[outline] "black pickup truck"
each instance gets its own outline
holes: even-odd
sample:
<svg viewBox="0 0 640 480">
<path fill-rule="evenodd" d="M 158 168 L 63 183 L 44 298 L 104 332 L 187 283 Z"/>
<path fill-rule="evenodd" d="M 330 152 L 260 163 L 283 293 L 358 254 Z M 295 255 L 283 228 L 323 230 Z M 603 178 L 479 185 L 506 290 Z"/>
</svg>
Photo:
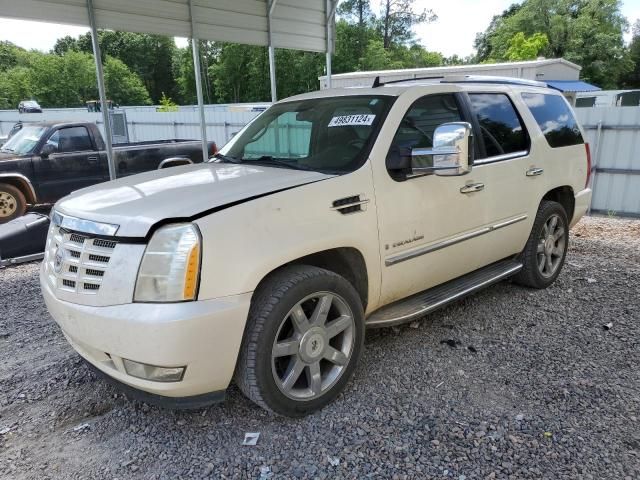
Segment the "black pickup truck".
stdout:
<svg viewBox="0 0 640 480">
<path fill-rule="evenodd" d="M 0 148 L 0 224 L 24 214 L 28 205 L 51 204 L 71 192 L 84 187 L 109 180 L 108 162 L 103 138 L 95 124 L 88 122 L 38 122 L 26 124 Z M 114 156 L 117 178 L 146 171 L 189 163 L 203 162 L 201 141 L 195 140 L 176 140 L 169 140 L 119 144 L 114 146 Z M 209 155 L 216 153 L 215 142 L 209 142 Z"/>
</svg>

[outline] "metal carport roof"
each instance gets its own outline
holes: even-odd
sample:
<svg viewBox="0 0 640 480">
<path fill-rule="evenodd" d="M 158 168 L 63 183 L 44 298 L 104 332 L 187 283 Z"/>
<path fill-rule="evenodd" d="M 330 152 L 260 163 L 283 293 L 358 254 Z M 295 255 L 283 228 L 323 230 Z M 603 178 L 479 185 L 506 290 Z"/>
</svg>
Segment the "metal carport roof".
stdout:
<svg viewBox="0 0 640 480">
<path fill-rule="evenodd" d="M 192 11 L 189 0 L 93 0 L 96 28 L 196 38 L 200 39 L 269 46 L 269 10 L 272 2 L 273 12 L 271 19 L 272 45 L 276 48 L 285 48 L 321 52 L 327 52 L 327 19 L 332 12 L 334 2 L 323 0 L 281 0 L 270 2 L 263 0 L 191 0 Z M 87 2 L 83 0 L 0 0 L 0 16 L 90 27 L 87 11 Z M 191 11 L 193 15 L 193 31 L 191 21 Z"/>
<path fill-rule="evenodd" d="M 328 85 L 331 86 L 331 54 L 334 49 L 335 31 L 333 27 L 338 0 L 0 0 L 0 16 L 19 19 L 85 26 L 90 26 L 101 104 L 106 105 L 106 98 L 97 29 L 106 29 L 185 37 L 196 39 L 268 46 L 272 100 L 277 100 L 275 73 L 275 48 L 285 48 L 326 53 Z M 203 159 L 208 158 L 198 42 L 192 42 L 197 96 L 200 113 Z M 111 180 L 115 178 L 115 168 L 111 140 L 111 129 L 108 110 L 102 107 L 105 129 L 105 140 Z"/>
</svg>

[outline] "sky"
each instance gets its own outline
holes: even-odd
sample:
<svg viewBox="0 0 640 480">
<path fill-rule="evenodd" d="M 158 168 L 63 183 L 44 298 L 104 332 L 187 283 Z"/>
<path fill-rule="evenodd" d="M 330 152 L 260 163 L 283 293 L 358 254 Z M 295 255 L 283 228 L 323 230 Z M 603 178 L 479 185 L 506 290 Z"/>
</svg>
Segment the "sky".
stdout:
<svg viewBox="0 0 640 480">
<path fill-rule="evenodd" d="M 493 16 L 499 14 L 515 1 L 511 0 L 415 0 L 416 9 L 428 8 L 433 10 L 438 16 L 438 20 L 431 24 L 418 26 L 415 30 L 419 41 L 429 50 L 442 52 L 445 56 L 457 55 L 464 57 L 473 53 L 473 42 L 477 33 L 486 30 Z M 50 51 L 58 38 L 68 35 L 76 37 L 89 30 L 87 28 L 53 24 L 30 22 L 0 18 L 0 40 L 8 40 L 23 48 Z M 640 17 L 640 0 L 624 0 L 622 11 L 632 25 Z M 186 45 L 185 39 L 177 39 L 178 46 Z M 625 37 L 628 42 L 631 36 L 629 31 Z M 371 4 L 376 5 L 377 0 L 373 0 Z"/>
</svg>

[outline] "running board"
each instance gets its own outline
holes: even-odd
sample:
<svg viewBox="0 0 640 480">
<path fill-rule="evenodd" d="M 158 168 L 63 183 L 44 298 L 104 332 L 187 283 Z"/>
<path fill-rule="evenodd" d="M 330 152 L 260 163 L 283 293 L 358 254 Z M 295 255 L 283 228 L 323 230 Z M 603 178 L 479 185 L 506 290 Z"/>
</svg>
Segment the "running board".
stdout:
<svg viewBox="0 0 640 480">
<path fill-rule="evenodd" d="M 407 322 L 423 316 L 454 301 L 507 278 L 515 274 L 522 269 L 522 264 L 512 259 L 500 261 L 443 284 L 398 301 L 379 309 L 369 316 L 366 321 L 366 327 L 371 328 L 392 326 Z"/>
</svg>

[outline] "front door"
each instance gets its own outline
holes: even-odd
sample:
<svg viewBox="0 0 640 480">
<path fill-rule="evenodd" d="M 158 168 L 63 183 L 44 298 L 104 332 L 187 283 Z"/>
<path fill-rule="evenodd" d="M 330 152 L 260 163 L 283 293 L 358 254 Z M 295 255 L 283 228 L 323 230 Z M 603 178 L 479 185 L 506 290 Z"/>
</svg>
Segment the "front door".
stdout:
<svg viewBox="0 0 640 480">
<path fill-rule="evenodd" d="M 108 168 L 105 155 L 101 155 L 94 144 L 86 127 L 82 126 L 75 126 L 61 128 L 53 132 L 44 144 L 53 146 L 53 152 L 46 158 L 41 158 L 34 162 L 34 170 L 35 178 L 40 194 L 40 202 L 45 203 L 50 203 L 78 189 L 108 180 Z"/>
<path fill-rule="evenodd" d="M 374 160 L 374 183 L 376 187 L 376 203 L 378 211 L 382 269 L 381 304 L 386 304 L 445 282 L 512 254 L 513 237 L 507 240 L 493 228 L 506 228 L 518 215 L 519 207 L 505 197 L 509 172 L 496 162 L 486 161 L 482 137 L 478 136 L 479 124 L 472 114 L 468 98 L 465 94 L 443 93 L 424 96 L 408 104 L 400 97 L 388 122 L 396 122 L 396 130 L 387 146 L 387 152 L 409 156 L 412 148 L 432 146 L 434 129 L 443 123 L 465 121 L 473 123 L 477 157 L 486 162 L 473 168 L 469 174 L 460 176 L 438 176 L 431 174 L 411 177 L 387 169 L 384 161 Z M 383 153 L 383 149 L 377 149 L 378 154 Z"/>
</svg>

